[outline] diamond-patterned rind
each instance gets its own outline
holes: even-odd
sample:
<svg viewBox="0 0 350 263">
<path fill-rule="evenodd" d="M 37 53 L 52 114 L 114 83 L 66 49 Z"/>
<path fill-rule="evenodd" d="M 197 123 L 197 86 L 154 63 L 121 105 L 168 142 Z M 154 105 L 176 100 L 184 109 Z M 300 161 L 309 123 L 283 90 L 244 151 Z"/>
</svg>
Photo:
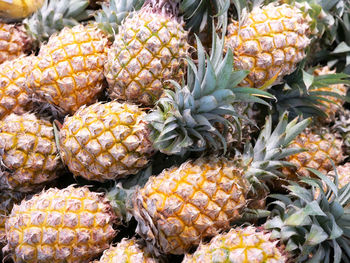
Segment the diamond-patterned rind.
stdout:
<svg viewBox="0 0 350 263">
<path fill-rule="evenodd" d="M 278 247 L 278 241 L 271 241 L 270 239 L 271 233 L 266 233 L 251 226 L 245 228 L 231 229 L 230 232 L 216 236 L 207 244 L 201 244 L 193 255 L 187 255 L 182 263 L 206 263 L 227 262 L 244 263 L 248 262 L 263 263 L 287 263 L 287 257 L 283 255 Z"/>
<path fill-rule="evenodd" d="M 72 114 L 83 105 L 87 105 L 96 102 L 98 96 L 104 88 L 103 66 L 106 59 L 106 49 L 108 40 L 100 30 L 93 26 L 87 26 L 79 25 L 72 28 L 65 28 L 57 35 L 51 36 L 47 44 L 41 47 L 38 59 L 33 65 L 29 77 L 30 88 L 43 100 L 60 108 L 66 113 Z"/>
<path fill-rule="evenodd" d="M 240 24 L 234 21 L 228 27 L 228 34 L 226 38 L 226 47 L 233 50 L 235 61 L 235 67 L 239 69 L 249 70 L 250 73 L 242 84 L 257 88 L 261 87 L 268 81 L 276 77 L 274 83 L 278 83 L 284 76 L 293 72 L 296 68 L 296 64 L 302 60 L 305 56 L 304 49 L 309 45 L 310 41 L 308 37 L 309 25 L 307 20 L 298 8 L 285 4 L 277 6 L 273 3 L 266 6 L 254 8 L 244 21 Z"/>
<path fill-rule="evenodd" d="M 81 176 L 89 180 L 103 181 L 123 177 L 131 174 L 135 174 L 146 166 L 153 151 L 152 143 L 148 140 L 150 132 L 146 122 L 142 121 L 147 114 L 135 105 L 113 101 L 105 104 L 97 103 L 87 107 L 82 107 L 75 115 L 66 118 L 60 132 L 61 155 L 66 165 L 75 176 Z"/>
<path fill-rule="evenodd" d="M 116 263 L 114 262 L 123 263 L 156 263 L 159 261 L 152 257 L 141 247 L 137 244 L 135 239 L 129 239 L 124 238 L 123 240 L 114 247 L 110 247 L 108 250 L 104 251 L 103 255 L 99 261 L 95 261 L 94 263 Z"/>
<path fill-rule="evenodd" d="M 71 186 L 61 190 L 53 188 L 36 195 L 31 199 L 27 201 L 22 201 L 21 205 L 15 205 L 6 223 L 6 231 L 8 243 L 4 250 L 11 255 L 16 263 L 42 263 L 46 262 L 59 263 L 63 262 L 72 263 L 85 263 L 109 247 L 109 243 L 114 237 L 116 233 L 113 229 L 113 224 L 116 219 L 112 208 L 107 199 L 100 194 L 91 192 L 86 188 L 81 187 L 77 189 Z"/>
<path fill-rule="evenodd" d="M 4 167 L 4 172 L 0 174 L 0 189 L 7 188 L 23 192 L 30 192 L 42 187 L 47 183 L 55 179 L 58 175 L 59 171 L 62 166 L 55 143 L 53 127 L 49 121 L 37 118 L 34 114 L 28 114 L 20 115 L 12 114 L 4 118 L 0 123 L 0 154 Z"/>
<path fill-rule="evenodd" d="M 187 33 L 183 28 L 181 24 L 174 19 L 160 13 L 155 13 L 147 8 L 145 8 L 126 19 L 116 36 L 114 43 L 108 52 L 108 58 L 105 67 L 105 75 L 109 85 L 108 94 L 113 99 L 119 99 L 146 105 L 152 105 L 159 99 L 163 92 L 164 88 L 169 85 L 168 80 L 174 80 L 181 81 L 183 74 L 183 65 L 189 45 L 187 43 Z"/>
<path fill-rule="evenodd" d="M 306 169 L 307 167 L 315 169 L 324 174 L 326 174 L 334 168 L 332 162 L 336 165 L 340 164 L 344 158 L 342 151 L 342 140 L 340 139 L 338 134 L 333 135 L 326 130 L 322 130 L 316 133 L 314 130 L 307 129 L 302 133 L 291 143 L 289 147 L 294 148 L 301 148 L 307 151 L 289 156 L 286 161 L 290 162 L 295 165 L 295 168 L 290 168 L 284 167 L 283 172 L 289 180 L 298 180 L 299 177 L 304 176 L 314 176 L 310 171 Z"/>
<path fill-rule="evenodd" d="M 28 68 L 33 57 L 21 57 L 11 61 L 7 61 L 0 65 L 0 120 L 11 113 L 22 114 L 31 110 L 31 94 L 28 93 L 26 81 L 26 77 L 28 73 Z"/>
<path fill-rule="evenodd" d="M 199 159 L 193 162 L 189 161 L 177 167 L 166 170 L 156 177 L 151 177 L 145 186 L 139 190 L 134 201 L 135 217 L 139 223 L 137 231 L 144 239 L 164 253 L 183 254 L 193 246 L 198 245 L 203 238 L 215 236 L 219 231 L 230 228 L 230 221 L 240 217 L 240 209 L 246 205 L 246 197 L 247 188 L 246 183 L 242 176 L 243 171 L 237 167 L 234 160 L 211 158 L 213 159 Z"/>
<path fill-rule="evenodd" d="M 0 22 L 0 64 L 6 61 L 14 59 L 18 57 L 23 54 L 26 50 L 29 41 L 27 36 L 24 32 L 24 27 L 19 27 L 13 24 L 6 24 Z"/>
</svg>

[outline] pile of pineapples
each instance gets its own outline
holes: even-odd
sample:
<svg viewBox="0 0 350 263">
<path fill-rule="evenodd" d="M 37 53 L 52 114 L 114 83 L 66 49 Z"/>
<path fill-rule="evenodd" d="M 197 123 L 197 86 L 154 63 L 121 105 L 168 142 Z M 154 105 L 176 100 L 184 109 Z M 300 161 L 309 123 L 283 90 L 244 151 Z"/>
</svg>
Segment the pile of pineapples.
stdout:
<svg viewBox="0 0 350 263">
<path fill-rule="evenodd" d="M 0 255 L 3 262 L 51 263 L 56 262 L 156 263 L 160 262 L 217 263 L 350 262 L 350 98 L 347 94 L 350 81 L 350 2 L 346 0 L 323 1 L 311 0 L 242 1 L 238 0 L 118 0 L 101 1 L 74 0 L 0 0 Z"/>
</svg>

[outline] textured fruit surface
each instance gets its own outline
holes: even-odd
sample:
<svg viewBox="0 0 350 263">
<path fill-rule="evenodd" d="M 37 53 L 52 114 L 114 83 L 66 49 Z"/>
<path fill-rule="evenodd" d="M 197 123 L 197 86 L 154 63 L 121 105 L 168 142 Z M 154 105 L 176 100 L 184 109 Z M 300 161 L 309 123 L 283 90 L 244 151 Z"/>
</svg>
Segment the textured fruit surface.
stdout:
<svg viewBox="0 0 350 263">
<path fill-rule="evenodd" d="M 239 69 L 250 70 L 250 73 L 242 84 L 257 88 L 262 86 L 268 81 L 275 78 L 274 83 L 278 83 L 284 76 L 293 72 L 296 68 L 296 64 L 302 60 L 305 56 L 304 50 L 310 42 L 307 35 L 309 27 L 308 22 L 298 8 L 286 4 L 280 5 L 276 5 L 273 3 L 266 6 L 254 8 L 248 15 L 246 19 L 240 24 L 235 21 L 228 25 L 228 34 L 226 38 L 226 48 L 230 48 L 234 52 L 235 66 Z"/>
<path fill-rule="evenodd" d="M 271 233 L 265 233 L 256 229 L 255 227 L 250 226 L 245 228 L 231 229 L 230 232 L 216 236 L 207 244 L 201 244 L 193 255 L 187 255 L 183 261 L 183 263 L 215 263 L 219 262 L 250 263 L 252 262 L 257 263 L 283 263 L 287 262 L 287 258 L 283 255 L 277 246 L 278 241 L 271 241 L 270 239 Z"/>
<path fill-rule="evenodd" d="M 337 167 L 336 170 L 338 176 L 339 188 L 341 188 L 350 183 L 350 162 L 349 162 Z M 327 174 L 333 178 L 335 177 L 335 172 L 333 171 L 331 171 Z"/>
<path fill-rule="evenodd" d="M 44 101 L 58 107 L 66 113 L 73 113 L 82 105 L 94 103 L 102 90 L 104 78 L 103 73 L 103 67 L 106 57 L 106 46 L 108 41 L 104 36 L 102 32 L 93 26 L 87 26 L 79 25 L 72 28 L 64 28 L 59 34 L 51 36 L 47 44 L 41 47 L 38 57 L 31 69 L 31 73 L 29 77 L 30 88 Z"/>
<path fill-rule="evenodd" d="M 0 189 L 8 188 L 23 192 L 29 192 L 42 187 L 47 183 L 55 179 L 57 176 L 61 167 L 61 163 L 55 143 L 53 127 L 49 121 L 37 118 L 34 114 L 28 114 L 21 115 L 11 114 L 0 121 L 0 158 L 2 161 L 4 172 L 0 173 Z"/>
<path fill-rule="evenodd" d="M 27 201 L 22 201 L 20 205 L 15 205 L 6 223 L 6 232 L 8 243 L 4 249 L 6 253 L 10 254 L 15 262 L 37 263 L 48 262 L 65 262 L 69 263 L 76 262 L 82 263 L 87 262 L 109 247 L 109 243 L 116 234 L 112 226 L 115 218 L 108 200 L 98 193 L 94 193 L 83 187 L 77 188 L 71 186 L 61 190 L 53 188 L 36 195 Z"/>
<path fill-rule="evenodd" d="M 332 161 L 336 165 L 340 164 L 344 158 L 342 150 L 342 141 L 337 134 L 331 134 L 328 130 L 322 129 L 318 132 L 307 129 L 296 138 L 290 145 L 291 148 L 302 148 L 308 151 L 289 156 L 286 160 L 290 162 L 296 166 L 296 169 L 292 168 L 283 168 L 283 173 L 291 180 L 296 180 L 300 176 L 312 176 L 312 173 L 306 169 L 307 167 L 315 169 L 324 174 L 326 174 L 333 169 Z"/>
<path fill-rule="evenodd" d="M 115 101 L 104 104 L 97 103 L 87 107 L 83 107 L 71 117 L 66 118 L 60 132 L 60 145 L 61 155 L 65 163 L 75 176 L 81 176 L 90 180 L 104 181 L 110 179 L 114 179 L 136 173 L 147 165 L 149 159 L 153 151 L 152 144 L 148 139 L 150 132 L 146 124 L 143 120 L 147 114 L 135 105 L 124 103 L 122 104 Z"/>
<path fill-rule="evenodd" d="M 320 106 L 320 109 L 324 111 L 328 116 L 329 117 L 325 120 L 321 120 L 324 122 L 329 122 L 334 121 L 336 113 L 342 110 L 342 106 L 346 100 L 336 97 L 323 95 L 322 97 L 331 101 L 332 102 L 324 101 L 320 101 L 325 105 Z M 345 96 L 347 92 L 347 87 L 343 84 L 337 84 L 335 85 L 330 85 L 326 87 L 316 88 L 318 89 L 314 89 L 311 91 L 316 91 L 333 92 L 338 94 L 341 96 Z M 314 71 L 314 75 L 319 76 L 336 73 L 335 69 L 331 71 L 326 65 L 326 67 L 318 68 Z"/>
<path fill-rule="evenodd" d="M 0 22 L 0 64 L 8 60 L 11 60 L 18 57 L 24 53 L 28 40 L 26 35 L 24 32 L 24 28 L 20 26 L 16 26 L 12 24 L 6 24 Z"/>
<path fill-rule="evenodd" d="M 19 203 L 25 196 L 23 193 L 11 191 L 6 191 L 2 190 L 0 193 L 0 251 L 2 247 L 2 246 L 6 244 L 5 221 L 6 222 L 7 217 L 10 213 L 12 208 L 15 203 Z"/>
<path fill-rule="evenodd" d="M 181 81 L 183 74 L 183 63 L 189 46 L 187 43 L 187 34 L 180 23 L 164 14 L 154 12 L 146 6 L 140 11 L 135 13 L 125 20 L 119 31 L 111 48 L 109 49 L 107 62 L 105 66 L 105 75 L 109 85 L 108 94 L 113 99 L 120 99 L 148 105 L 153 105 L 159 98 L 163 92 L 164 88 L 170 84 L 164 82 L 173 79 L 174 80 Z"/>
<path fill-rule="evenodd" d="M 135 217 L 139 223 L 137 231 L 141 235 L 154 246 L 165 253 L 182 254 L 192 247 L 199 244 L 202 238 L 214 236 L 221 230 L 229 228 L 231 220 L 239 218 L 240 209 L 246 205 L 245 195 L 248 189 L 245 181 L 242 177 L 242 169 L 238 168 L 234 160 L 212 158 L 186 162 L 179 167 L 175 167 L 164 171 L 156 177 L 151 177 L 145 186 L 136 193 L 135 206 Z"/>
<path fill-rule="evenodd" d="M 7 61 L 0 65 L 0 120 L 11 113 L 22 114 L 26 112 L 31 110 L 31 102 L 30 98 L 31 96 L 28 92 L 26 88 L 26 76 L 28 73 L 28 68 L 32 57 L 21 57 L 11 61 Z"/>
<path fill-rule="evenodd" d="M 131 239 L 129 240 L 124 238 L 121 242 L 117 244 L 117 246 L 109 248 L 108 250 L 104 251 L 103 255 L 99 261 L 95 261 L 95 263 L 116 263 L 114 262 L 123 263 L 157 263 L 158 261 L 149 254 L 141 247 L 137 244 L 135 239 Z"/>
</svg>

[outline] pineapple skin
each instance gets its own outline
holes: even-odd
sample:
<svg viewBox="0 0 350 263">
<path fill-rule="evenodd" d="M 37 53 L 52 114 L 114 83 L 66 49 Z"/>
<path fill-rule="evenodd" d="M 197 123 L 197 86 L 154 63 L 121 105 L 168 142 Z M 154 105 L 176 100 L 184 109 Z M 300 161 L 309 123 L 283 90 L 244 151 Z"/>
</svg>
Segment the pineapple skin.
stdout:
<svg viewBox="0 0 350 263">
<path fill-rule="evenodd" d="M 321 128 L 318 132 L 315 130 L 307 129 L 303 132 L 293 141 L 289 147 L 294 148 L 302 148 L 307 150 L 307 151 L 292 155 L 286 158 L 286 161 L 290 162 L 295 165 L 295 168 L 285 167 L 281 169 L 289 180 L 298 180 L 299 176 L 308 177 L 313 176 L 313 174 L 305 168 L 312 168 L 317 170 L 324 174 L 326 174 L 333 169 L 332 160 L 336 166 L 341 163 L 344 159 L 342 147 L 343 141 L 339 138 L 339 134 L 332 134 L 327 128 Z"/>
<path fill-rule="evenodd" d="M 14 59 L 24 54 L 27 50 L 29 46 L 30 41 L 27 35 L 23 26 L 19 26 L 12 24 L 0 23 L 0 64 L 6 61 Z"/>
<path fill-rule="evenodd" d="M 56 179 L 62 166 L 55 143 L 53 127 L 51 123 L 47 120 L 38 118 L 33 114 L 26 113 L 22 115 L 11 114 L 0 121 L 0 158 L 5 168 L 0 175 L 0 190 L 5 189 L 9 189 L 24 192 L 32 192 L 43 187 L 46 184 Z"/>
<path fill-rule="evenodd" d="M 0 249 L 6 244 L 6 237 L 5 226 L 6 218 L 10 213 L 12 209 L 13 205 L 19 203 L 25 196 L 25 194 L 23 193 L 11 191 L 1 191 L 0 194 Z M 1 255 L 1 251 L 0 251 L 0 255 Z"/>
<path fill-rule="evenodd" d="M 247 183 L 242 176 L 243 170 L 237 166 L 236 160 L 210 158 L 212 159 L 198 159 L 194 161 L 188 161 L 180 166 L 165 170 L 156 177 L 151 177 L 145 186 L 136 193 L 134 200 L 134 216 L 139 223 L 136 232 L 148 241 L 149 249 L 165 253 L 180 254 L 187 252 L 190 248 L 199 244 L 203 238 L 215 236 L 222 230 L 229 229 L 231 221 L 240 218 L 240 211 L 246 204 Z"/>
<path fill-rule="evenodd" d="M 265 6 L 255 8 L 248 14 L 246 19 L 240 24 L 234 21 L 228 25 L 228 33 L 226 37 L 226 48 L 233 50 L 235 61 L 234 60 L 235 67 L 239 69 L 250 70 L 249 76 L 244 80 L 241 85 L 259 88 L 275 77 L 274 84 L 279 83 L 285 75 L 292 73 L 296 68 L 297 63 L 301 61 L 305 56 L 305 48 L 309 45 L 310 41 L 308 37 L 309 25 L 308 19 L 304 17 L 301 11 L 297 8 L 286 4 L 278 5 L 272 3 Z"/>
<path fill-rule="evenodd" d="M 11 113 L 15 113 L 20 115 L 25 113 L 31 110 L 32 108 L 31 94 L 28 92 L 27 87 L 26 77 L 29 72 L 28 70 L 33 57 L 27 57 L 23 56 L 15 59 L 11 61 L 7 61 L 0 65 L 0 120 Z"/>
<path fill-rule="evenodd" d="M 170 85 L 165 82 L 171 79 L 180 82 L 184 74 L 184 59 L 188 54 L 187 32 L 183 28 L 182 24 L 178 22 L 173 18 L 160 12 L 154 12 L 150 7 L 145 7 L 140 11 L 136 12 L 125 20 L 116 36 L 114 43 L 108 52 L 108 57 L 105 67 L 104 73 L 109 85 L 108 92 L 109 96 L 113 99 L 124 100 L 149 106 L 154 104 L 161 96 L 165 87 Z"/>
<path fill-rule="evenodd" d="M 337 166 L 336 171 L 337 171 L 338 179 L 339 184 L 338 187 L 341 188 L 350 183 L 350 163 L 348 162 L 343 165 Z M 329 175 L 332 179 L 333 178 L 335 177 L 335 173 L 334 170 L 328 173 L 328 177 Z"/>
<path fill-rule="evenodd" d="M 91 25 L 78 25 L 72 28 L 65 28 L 58 34 L 51 36 L 47 44 L 42 46 L 37 59 L 31 68 L 31 72 L 28 77 L 29 86 L 40 99 L 53 105 L 65 113 L 73 114 L 76 111 L 83 105 L 88 105 L 96 102 L 99 94 L 103 91 L 104 85 L 103 66 L 105 62 L 107 53 L 106 49 L 108 41 L 102 31 Z"/>
<path fill-rule="evenodd" d="M 226 262 L 244 263 L 248 262 L 261 263 L 283 263 L 287 262 L 287 258 L 281 251 L 277 244 L 279 242 L 270 240 L 271 233 L 261 231 L 251 225 L 245 228 L 233 228 L 227 233 L 221 234 L 215 237 L 207 244 L 201 244 L 197 249 L 193 255 L 186 255 L 182 263 L 203 263 Z"/>
<path fill-rule="evenodd" d="M 145 167 L 154 151 L 151 141 L 149 140 L 150 132 L 146 122 L 143 121 L 147 114 L 135 105 L 113 101 L 104 104 L 98 103 L 86 107 L 82 107 L 75 115 L 66 118 L 60 132 L 60 144 L 61 156 L 64 162 L 75 176 L 81 176 L 88 180 L 103 181 L 124 177 L 128 175 L 136 173 Z"/>
<path fill-rule="evenodd" d="M 0 0 L 0 16 L 15 19 L 19 19 L 24 18 L 30 15 L 39 9 L 43 5 L 44 1 L 45 0 L 11 0 L 13 1 Z"/>
<path fill-rule="evenodd" d="M 337 113 L 342 111 L 343 109 L 342 105 L 343 105 L 345 101 L 343 99 L 335 97 L 329 96 L 322 96 L 325 98 L 331 101 L 332 102 L 325 101 L 321 101 L 324 105 L 319 108 L 324 111 L 328 116 L 328 118 L 320 120 L 323 123 L 329 123 L 335 120 L 336 115 Z M 313 91 L 321 91 L 332 92 L 337 93 L 342 96 L 346 96 L 347 92 L 347 87 L 343 84 L 336 84 L 334 85 L 330 85 L 326 87 L 316 88 L 318 89 L 313 89 Z M 336 70 L 330 70 L 328 66 L 326 66 L 321 68 L 317 68 L 314 72 L 314 76 L 319 76 L 336 73 Z"/>
<path fill-rule="evenodd" d="M 16 263 L 41 263 L 52 262 L 83 263 L 88 262 L 110 246 L 109 244 L 116 234 L 113 228 L 113 224 L 117 219 L 109 202 L 102 194 L 91 192 L 85 187 L 74 188 L 73 185 L 61 190 L 54 188 L 42 192 L 32 197 L 30 200 L 22 201 L 20 205 L 15 205 L 6 223 L 6 232 L 8 243 L 4 249 L 5 254 L 9 254 Z"/>
<path fill-rule="evenodd" d="M 103 253 L 102 258 L 98 261 L 94 261 L 94 263 L 112 263 L 116 262 L 121 263 L 158 263 L 159 261 L 151 256 L 150 254 L 146 252 L 144 248 L 137 244 L 137 240 L 133 239 L 129 239 L 124 238 L 115 247 L 111 247 Z"/>
</svg>

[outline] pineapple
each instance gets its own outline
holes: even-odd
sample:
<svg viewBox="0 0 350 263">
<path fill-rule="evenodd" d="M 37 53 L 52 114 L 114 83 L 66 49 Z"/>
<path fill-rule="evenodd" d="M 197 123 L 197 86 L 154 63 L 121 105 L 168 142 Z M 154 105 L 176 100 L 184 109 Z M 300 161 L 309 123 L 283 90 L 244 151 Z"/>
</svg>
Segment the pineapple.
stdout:
<svg viewBox="0 0 350 263">
<path fill-rule="evenodd" d="M 97 103 L 87 107 L 82 107 L 71 117 L 66 117 L 63 125 L 60 130 L 60 150 L 62 159 L 72 173 L 77 176 L 82 176 L 89 180 L 103 181 L 109 179 L 113 179 L 136 173 L 140 170 L 145 167 L 152 154 L 153 150 L 152 144 L 149 140 L 150 130 L 144 120 L 146 113 L 140 109 L 135 105 L 113 101 L 105 104 Z"/>
<path fill-rule="evenodd" d="M 3 17 L 13 19 L 19 19 L 24 18 L 30 15 L 36 11 L 41 8 L 44 3 L 44 0 L 10 0 L 12 1 L 4 0 L 0 0 L 0 17 Z"/>
<path fill-rule="evenodd" d="M 0 64 L 7 60 L 10 60 L 18 57 L 38 47 L 49 38 L 50 35 L 61 30 L 66 25 L 71 26 L 78 23 L 78 21 L 87 18 L 87 13 L 86 8 L 88 5 L 88 0 L 66 0 L 62 1 L 54 0 L 45 0 L 42 7 L 32 16 L 24 20 L 22 25 L 10 24 L 0 21 Z M 17 12 L 26 11 L 22 9 L 16 9 Z M 4 1 L 0 1 L 0 8 L 1 6 Z M 20 1 L 15 0 L 16 2 L 11 4 L 15 4 Z M 44 1 L 36 1 L 40 3 Z M 26 2 L 21 1 L 22 4 Z"/>
<path fill-rule="evenodd" d="M 172 14 L 167 13 L 169 6 L 162 1 L 158 2 L 149 0 L 141 10 L 133 13 L 123 22 L 112 46 L 109 50 L 104 73 L 109 85 L 108 92 L 111 99 L 125 100 L 129 102 L 140 103 L 147 106 L 153 105 L 159 99 L 167 85 L 166 81 L 171 80 L 181 81 L 184 73 L 183 65 L 184 59 L 188 54 L 187 32 L 183 28 L 182 23 Z"/>
<path fill-rule="evenodd" d="M 348 162 L 343 165 L 337 166 L 336 171 L 338 178 L 338 187 L 341 188 L 345 187 L 349 182 L 350 184 L 350 163 Z M 328 173 L 328 176 L 333 179 L 334 177 L 335 179 L 335 171 L 333 170 Z"/>
<path fill-rule="evenodd" d="M 57 34 L 50 37 L 47 44 L 42 45 L 37 59 L 32 65 L 30 74 L 28 77 L 29 86 L 42 102 L 51 105 L 54 111 L 65 114 L 73 114 L 83 105 L 88 105 L 96 102 L 98 97 L 102 92 L 105 86 L 105 79 L 103 74 L 103 70 L 107 55 L 107 49 L 110 43 L 108 38 L 112 36 L 113 32 L 121 21 L 134 6 L 137 0 L 123 1 L 118 3 L 114 0 L 103 6 L 103 11 L 96 14 L 96 21 L 85 25 L 81 24 L 77 25 L 72 28 L 66 27 Z"/>
<path fill-rule="evenodd" d="M 14 206 L 6 222 L 6 234 L 8 242 L 3 250 L 5 254 L 10 255 L 15 263 L 42 263 L 47 262 L 58 263 L 65 262 L 70 263 L 77 262 L 82 263 L 89 262 L 103 251 L 109 247 L 109 244 L 115 236 L 116 232 L 113 228 L 113 224 L 118 222 L 118 218 L 108 200 L 102 194 L 92 192 L 85 187 L 74 188 L 73 185 L 61 190 L 54 188 L 42 192 L 34 196 L 30 199 Z"/>
<path fill-rule="evenodd" d="M 181 154 L 187 151 L 199 151 L 209 148 L 226 149 L 227 145 L 224 138 L 225 134 L 217 129 L 215 125 L 219 123 L 223 125 L 222 130 L 226 130 L 233 125 L 223 117 L 227 115 L 233 116 L 233 120 L 239 127 L 238 114 L 232 103 L 251 99 L 259 101 L 256 97 L 260 93 L 245 90 L 236 88 L 237 84 L 246 76 L 246 72 L 232 71 L 232 53 L 228 53 L 224 61 L 222 58 L 222 48 L 218 46 L 211 59 L 220 70 L 214 73 L 210 65 L 206 67 L 204 50 L 202 46 L 199 51 L 201 64 L 198 70 L 189 69 L 188 75 L 190 79 L 196 80 L 182 87 L 173 81 L 176 88 L 175 92 L 169 90 L 158 103 L 158 107 L 150 112 L 129 103 L 112 101 L 104 104 L 99 103 L 91 105 L 78 111 L 71 117 L 66 118 L 60 131 L 60 149 L 64 162 L 74 174 L 90 180 L 103 181 L 135 174 L 146 166 L 153 151 L 158 150 L 167 154 Z M 202 86 L 202 95 L 197 94 L 195 87 Z M 194 103 L 184 104 L 184 97 Z M 210 80 L 203 78 L 208 75 Z"/>
<path fill-rule="evenodd" d="M 319 101 L 323 103 L 323 105 L 319 107 L 323 112 L 327 114 L 328 118 L 319 121 L 324 122 L 328 123 L 334 121 L 336 116 L 337 112 L 342 111 L 342 106 L 345 102 L 344 99 L 338 97 L 330 96 L 321 96 L 324 98 L 330 101 Z M 324 87 L 317 88 L 312 90 L 313 91 L 328 92 L 332 92 L 337 94 L 342 97 L 346 96 L 347 92 L 347 87 L 343 84 L 339 84 L 331 85 Z M 326 67 L 318 68 L 314 71 L 314 75 L 318 76 L 322 76 L 335 73 L 335 70 L 331 71 L 328 67 L 329 66 L 324 66 Z"/>
<path fill-rule="evenodd" d="M 285 159 L 287 161 L 293 163 L 296 167 L 289 168 L 286 167 L 282 169 L 288 180 L 298 180 L 300 176 L 314 176 L 307 168 L 312 168 L 326 174 L 334 168 L 332 162 L 336 165 L 340 164 L 344 158 L 342 148 L 342 141 L 339 137 L 339 134 L 333 134 L 326 128 L 307 129 L 302 133 L 291 143 L 290 147 L 304 149 L 307 151 L 291 155 Z"/>
<path fill-rule="evenodd" d="M 137 240 L 133 239 L 128 239 L 124 238 L 114 247 L 110 247 L 108 250 L 104 251 L 103 255 L 99 261 L 95 261 L 94 263 L 111 263 L 115 262 L 122 263 L 156 263 L 159 261 L 154 258 L 138 244 L 137 245 Z"/>
<path fill-rule="evenodd" d="M 182 263 L 203 263 L 226 262 L 244 263 L 244 262 L 267 263 L 287 263 L 287 256 L 284 255 L 282 247 L 278 247 L 278 241 L 271 240 L 271 233 L 264 231 L 252 226 L 249 226 L 244 228 L 232 228 L 229 232 L 215 236 L 208 244 L 201 244 L 193 255 L 186 255 Z"/>
<path fill-rule="evenodd" d="M 271 84 L 280 82 L 284 76 L 293 72 L 296 68 L 297 63 L 301 61 L 305 56 L 305 49 L 310 43 L 309 35 L 310 31 L 309 20 L 302 12 L 299 8 L 286 4 L 278 5 L 273 2 L 265 6 L 254 8 L 241 23 L 234 21 L 228 25 L 228 33 L 226 37 L 226 49 L 232 49 L 235 55 L 235 67 L 241 69 L 250 70 L 249 76 L 241 84 L 256 88 L 263 87 L 265 83 L 270 82 Z"/>
<path fill-rule="evenodd" d="M 274 131 L 271 130 L 272 122 L 269 118 L 258 139 L 254 148 L 248 143 L 242 156 L 238 154 L 233 158 L 229 159 L 222 157 L 218 158 L 214 156 L 186 162 L 180 166 L 165 170 L 156 177 L 150 177 L 145 186 L 138 190 L 132 199 L 134 204 L 133 212 L 138 224 L 136 232 L 144 238 L 148 243 L 149 248 L 161 253 L 182 254 L 200 243 L 202 239 L 215 236 L 221 231 L 230 228 L 230 222 L 243 218 L 242 214 L 249 203 L 249 199 L 264 199 L 267 187 L 265 183 L 280 174 L 278 168 L 289 164 L 281 160 L 285 155 L 289 155 L 291 151 L 286 146 L 308 125 L 309 119 L 298 123 L 296 119 L 288 124 L 287 116 L 283 115 L 282 119 Z"/>
<path fill-rule="evenodd" d="M 46 184 L 50 182 L 56 178 L 62 166 L 55 143 L 53 127 L 51 123 L 43 118 L 39 118 L 32 114 L 27 113 L 22 115 L 11 114 L 0 121 L 0 158 L 1 162 L 0 183 L 0 190 L 9 189 L 24 192 L 31 192 L 41 188 Z"/>
<path fill-rule="evenodd" d="M 309 181 L 305 181 L 311 189 L 307 189 L 294 184 L 287 189 L 291 192 L 287 195 L 272 195 L 277 201 L 273 203 L 272 212 L 268 220 L 262 227 L 244 226 L 231 229 L 228 233 L 221 234 L 212 239 L 208 244 L 201 244 L 193 255 L 186 255 L 183 263 L 203 263 L 226 262 L 244 263 L 248 262 L 265 263 L 312 262 L 335 263 L 346 262 L 350 254 L 348 249 L 349 243 L 349 234 L 347 230 L 350 223 L 348 216 L 350 211 L 346 206 L 349 202 L 349 189 L 344 188 L 339 190 L 332 182 L 327 183 L 326 191 L 322 190 L 321 182 L 311 178 Z M 318 197 L 314 198 L 315 191 L 321 192 Z"/>
<path fill-rule="evenodd" d="M 10 191 L 1 191 L 0 194 L 0 251 L 1 253 L 1 249 L 6 243 L 5 223 L 7 217 L 10 213 L 12 208 L 15 203 L 19 203 L 25 196 L 23 193 Z"/>
<path fill-rule="evenodd" d="M 11 61 L 7 61 L 0 65 L 0 120 L 11 113 L 22 114 L 32 109 L 31 96 L 27 91 L 26 76 L 28 73 L 28 69 L 32 59 L 34 58 L 30 56 L 28 57 L 23 56 L 18 58 Z"/>
</svg>

